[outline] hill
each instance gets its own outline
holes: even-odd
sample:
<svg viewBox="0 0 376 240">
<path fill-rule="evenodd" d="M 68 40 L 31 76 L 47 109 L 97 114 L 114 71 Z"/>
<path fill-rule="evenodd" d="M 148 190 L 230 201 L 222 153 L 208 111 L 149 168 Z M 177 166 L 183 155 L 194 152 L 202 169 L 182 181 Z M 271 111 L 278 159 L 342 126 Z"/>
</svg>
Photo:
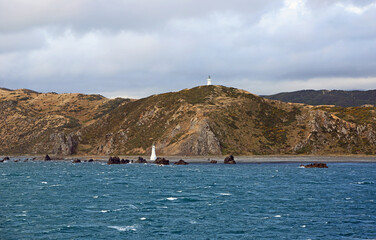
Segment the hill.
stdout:
<svg viewBox="0 0 376 240">
<path fill-rule="evenodd" d="M 337 108 L 333 107 L 317 107 L 300 104 L 287 103 L 263 98 L 242 90 L 220 86 L 201 86 L 196 88 L 156 95 L 137 100 L 121 99 L 110 100 L 98 95 L 38 93 L 21 90 L 10 91 L 0 90 L 1 127 L 0 138 L 3 143 L 0 147 L 0 154 L 43 154 L 47 153 L 62 154 L 139 155 L 150 154 L 150 147 L 155 142 L 158 155 L 219 155 L 223 154 L 252 155 L 275 154 L 376 154 L 376 116 L 374 107 Z"/>
<path fill-rule="evenodd" d="M 367 104 L 376 105 L 376 90 L 362 91 L 325 90 L 303 90 L 299 91 L 279 93 L 274 95 L 264 96 L 263 97 L 270 99 L 286 102 L 303 103 L 311 105 L 334 105 L 344 107 L 352 107 L 365 105 Z"/>
</svg>

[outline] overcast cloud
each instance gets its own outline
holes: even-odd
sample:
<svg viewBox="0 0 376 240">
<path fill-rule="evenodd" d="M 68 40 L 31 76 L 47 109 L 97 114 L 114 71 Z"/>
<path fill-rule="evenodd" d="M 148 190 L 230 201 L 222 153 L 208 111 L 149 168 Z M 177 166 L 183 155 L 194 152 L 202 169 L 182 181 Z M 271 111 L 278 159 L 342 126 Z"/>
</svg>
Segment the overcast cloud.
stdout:
<svg viewBox="0 0 376 240">
<path fill-rule="evenodd" d="M 267 94 L 304 89 L 376 89 L 376 0 L 235 0 L 231 1 L 219 0 L 190 1 L 186 0 L 73 0 L 69 1 L 53 0 L 0 0 L 0 86 L 8 88 L 27 88 L 40 91 L 100 93 L 108 97 L 142 97 L 158 93 L 183 89 L 205 84 L 207 75 L 211 74 L 214 84 L 237 87 L 258 94 Z"/>
</svg>

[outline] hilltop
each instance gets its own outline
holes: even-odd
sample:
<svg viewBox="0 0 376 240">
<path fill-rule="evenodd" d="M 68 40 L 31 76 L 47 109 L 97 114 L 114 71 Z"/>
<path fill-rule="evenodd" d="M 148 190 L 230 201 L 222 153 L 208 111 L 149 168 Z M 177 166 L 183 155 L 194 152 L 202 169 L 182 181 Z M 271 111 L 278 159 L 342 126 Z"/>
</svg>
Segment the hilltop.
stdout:
<svg viewBox="0 0 376 240">
<path fill-rule="evenodd" d="M 279 101 L 266 99 L 242 90 L 220 86 L 201 86 L 195 88 L 156 95 L 137 100 L 123 99 L 108 99 L 99 95 L 40 93 L 27 90 L 0 90 L 1 127 L 0 138 L 3 144 L 0 148 L 0 154 L 41 154 L 48 153 L 68 155 L 72 154 L 125 155 L 139 155 L 150 154 L 150 147 L 154 142 L 157 147 L 157 153 L 165 155 L 213 155 L 230 154 L 253 155 L 278 154 L 376 154 L 376 116 L 374 107 L 337 108 L 328 106 L 318 107 L 294 103 L 286 103 Z"/>
<path fill-rule="evenodd" d="M 300 91 L 279 93 L 274 95 L 262 96 L 269 99 L 278 100 L 286 102 L 303 103 L 311 105 L 334 105 L 344 107 L 353 107 L 365 105 L 369 104 L 372 105 L 376 105 L 376 90 L 362 91 L 354 91 L 332 90 L 302 90 Z"/>
</svg>

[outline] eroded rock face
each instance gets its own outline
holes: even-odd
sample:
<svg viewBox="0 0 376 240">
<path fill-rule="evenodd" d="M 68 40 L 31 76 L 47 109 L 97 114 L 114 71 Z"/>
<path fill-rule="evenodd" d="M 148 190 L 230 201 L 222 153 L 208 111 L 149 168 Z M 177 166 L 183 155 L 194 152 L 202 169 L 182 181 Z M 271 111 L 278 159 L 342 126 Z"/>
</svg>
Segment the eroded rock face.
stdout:
<svg viewBox="0 0 376 240">
<path fill-rule="evenodd" d="M 71 134 L 65 135 L 67 134 L 61 133 L 55 133 L 50 135 L 50 139 L 53 143 L 53 151 L 52 149 L 53 154 L 62 155 L 71 155 L 76 153 L 78 142 L 75 136 Z"/>
<path fill-rule="evenodd" d="M 233 155 L 231 155 L 227 157 L 224 159 L 224 164 L 236 164 L 236 160 L 235 162 Z"/>
<path fill-rule="evenodd" d="M 183 160 L 178 160 L 180 161 L 173 163 L 176 165 L 187 165 L 190 163 L 188 163 Z"/>
<path fill-rule="evenodd" d="M 169 160 L 168 160 L 164 158 L 157 158 L 154 162 L 155 164 L 164 165 L 169 165 Z"/>
<path fill-rule="evenodd" d="M 180 149 L 180 153 L 178 154 L 185 155 L 221 155 L 221 150 L 219 141 L 213 132 L 212 132 L 208 123 L 206 120 L 197 123 L 195 127 L 197 129 L 196 132 L 191 135 L 185 140 L 181 142 Z"/>
</svg>

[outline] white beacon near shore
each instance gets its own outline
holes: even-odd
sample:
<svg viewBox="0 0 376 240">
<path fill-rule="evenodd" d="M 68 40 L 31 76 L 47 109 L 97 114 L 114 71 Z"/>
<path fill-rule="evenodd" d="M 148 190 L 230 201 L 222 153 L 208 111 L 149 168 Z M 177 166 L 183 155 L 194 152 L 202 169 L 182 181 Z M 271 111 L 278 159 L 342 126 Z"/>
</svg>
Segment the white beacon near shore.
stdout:
<svg viewBox="0 0 376 240">
<path fill-rule="evenodd" d="M 152 147 L 152 151 L 151 155 L 150 160 L 155 161 L 157 158 L 155 149 L 155 145 L 153 143 Z"/>
</svg>

